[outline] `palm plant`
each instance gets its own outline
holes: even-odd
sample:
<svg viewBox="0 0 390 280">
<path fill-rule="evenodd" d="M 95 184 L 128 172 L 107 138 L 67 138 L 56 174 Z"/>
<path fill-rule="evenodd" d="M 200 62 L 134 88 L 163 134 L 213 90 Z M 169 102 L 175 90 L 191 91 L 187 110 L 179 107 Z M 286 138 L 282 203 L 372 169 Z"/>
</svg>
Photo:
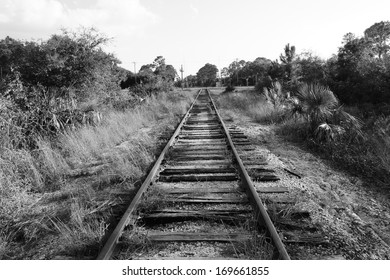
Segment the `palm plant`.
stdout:
<svg viewBox="0 0 390 280">
<path fill-rule="evenodd" d="M 264 87 L 263 92 L 263 93 L 267 100 L 268 101 L 273 104 L 274 108 L 276 108 L 280 106 L 285 100 L 287 96 L 283 93 L 281 84 L 277 81 L 273 82 L 271 87 L 269 88 Z"/>
<path fill-rule="evenodd" d="M 349 142 L 350 141 L 363 138 L 362 127 L 362 122 L 357 118 L 344 111 L 343 107 L 339 105 L 338 99 L 328 87 L 318 84 L 302 84 L 298 90 L 295 98 L 290 99 L 290 108 L 289 113 L 291 116 L 298 115 L 302 116 L 310 126 L 310 131 L 318 141 L 325 141 L 327 142 L 335 140 L 343 136 L 343 137 L 347 136 Z"/>
<path fill-rule="evenodd" d="M 296 97 L 297 97 L 302 109 L 301 110 L 303 115 L 311 126 L 313 130 L 321 124 L 329 121 L 333 115 L 335 109 L 339 106 L 339 101 L 333 93 L 328 87 L 317 84 L 302 84 L 296 93 Z"/>
</svg>

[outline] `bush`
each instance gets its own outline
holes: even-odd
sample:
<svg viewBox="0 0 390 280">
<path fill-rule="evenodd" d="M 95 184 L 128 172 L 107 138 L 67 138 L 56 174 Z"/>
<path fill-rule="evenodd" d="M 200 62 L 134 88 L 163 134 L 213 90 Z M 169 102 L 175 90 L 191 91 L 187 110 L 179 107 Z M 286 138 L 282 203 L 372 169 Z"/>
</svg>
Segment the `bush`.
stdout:
<svg viewBox="0 0 390 280">
<path fill-rule="evenodd" d="M 148 96 L 156 95 L 162 92 L 168 92 L 172 90 L 173 88 L 173 82 L 165 80 L 162 77 L 156 76 L 147 83 L 139 84 L 136 85 L 128 89 L 137 96 L 144 98 Z"/>
<path fill-rule="evenodd" d="M 361 128 L 362 124 L 360 120 L 344 111 L 337 98 L 329 88 L 318 84 L 302 84 L 298 90 L 295 97 L 289 99 L 288 103 L 288 108 L 286 111 L 286 117 L 290 118 L 294 117 L 303 118 L 309 127 L 312 135 L 316 141 L 331 141 L 342 136 L 351 140 L 362 136 Z"/>
<path fill-rule="evenodd" d="M 255 86 L 255 90 L 260 93 L 262 93 L 264 88 L 268 88 L 272 87 L 272 82 L 273 84 L 272 78 L 269 76 L 262 76 L 259 80 Z"/>
<path fill-rule="evenodd" d="M 314 130 L 320 124 L 329 120 L 333 113 L 333 111 L 339 104 L 338 100 L 332 92 L 328 88 L 318 84 L 302 84 L 296 94 L 296 96 L 301 104 L 303 109 L 302 114 L 307 120 L 307 121 L 311 126 Z"/>
<path fill-rule="evenodd" d="M 229 92 L 233 92 L 236 88 L 232 85 L 231 84 L 226 87 L 224 92 L 226 93 Z"/>
<path fill-rule="evenodd" d="M 1 132 L 2 144 L 17 147 L 37 148 L 34 139 L 38 136 L 56 136 L 69 125 L 74 125 L 80 111 L 78 104 L 87 100 L 103 100 L 119 89 L 119 80 L 123 73 L 117 65 L 119 61 L 110 54 L 105 53 L 101 47 L 108 42 L 107 38 L 93 29 L 83 29 L 77 33 L 64 30 L 61 35 L 52 35 L 48 40 L 40 42 L 21 42 L 8 37 L 4 40 L 0 40 L 0 47 L 2 55 L 2 69 L 3 77 L 0 87 L 0 94 L 2 111 L 0 121 Z"/>
<path fill-rule="evenodd" d="M 346 112 L 329 89 L 313 85 L 307 85 L 302 88 L 297 96 L 295 107 L 291 105 L 288 110 L 289 116 L 295 116 L 294 118 L 290 117 L 277 129 L 277 133 L 284 136 L 293 141 L 304 142 L 311 148 L 318 152 L 318 151 L 346 167 L 346 168 L 372 178 L 375 177 L 385 182 L 390 174 L 390 116 L 370 117 L 366 122 L 364 126 L 361 120 Z M 352 111 L 359 115 L 365 115 L 356 107 L 346 109 Z M 291 112 L 295 110 L 295 115 Z M 300 111 L 295 109 L 299 107 Z"/>
<path fill-rule="evenodd" d="M 269 88 L 264 87 L 263 92 L 262 92 L 268 102 L 272 104 L 275 108 L 284 105 L 284 104 L 289 97 L 289 94 L 284 92 L 281 85 L 278 81 L 275 82 L 273 82 Z"/>
</svg>

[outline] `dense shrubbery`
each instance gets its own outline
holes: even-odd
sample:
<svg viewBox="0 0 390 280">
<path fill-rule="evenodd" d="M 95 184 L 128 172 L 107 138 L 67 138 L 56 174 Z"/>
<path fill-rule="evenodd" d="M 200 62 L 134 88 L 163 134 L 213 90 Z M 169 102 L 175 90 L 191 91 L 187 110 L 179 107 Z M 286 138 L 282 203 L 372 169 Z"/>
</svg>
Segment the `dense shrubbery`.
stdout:
<svg viewBox="0 0 390 280">
<path fill-rule="evenodd" d="M 374 114 L 365 118 L 365 122 L 347 112 L 333 93 L 329 88 L 318 84 L 302 84 L 292 97 L 285 96 L 281 87 L 276 84 L 276 88 L 266 89 L 264 93 L 270 105 L 262 106 L 267 108 L 259 108 L 255 119 L 261 122 L 270 123 L 281 123 L 278 129 L 278 133 L 292 139 L 303 141 L 340 163 L 364 174 L 370 176 L 375 176 L 383 181 L 390 173 L 390 117 Z M 356 111 L 352 107 L 349 111 Z"/>
<path fill-rule="evenodd" d="M 269 88 L 271 87 L 273 82 L 272 78 L 268 75 L 266 76 L 262 76 L 258 81 L 255 86 L 256 91 L 261 93 L 262 92 L 264 88 Z"/>
<path fill-rule="evenodd" d="M 113 56 L 104 52 L 101 47 L 109 40 L 92 29 L 84 29 L 77 33 L 69 32 L 64 30 L 61 35 L 53 35 L 47 41 L 37 42 L 24 42 L 12 39 L 8 37 L 0 41 L 1 76 L 0 99 L 1 106 L 4 110 L 0 119 L 1 138 L 10 140 L 4 142 L 16 147 L 33 147 L 37 135 L 44 135 L 49 136 L 55 134 L 69 124 L 74 126 L 80 112 L 80 106 L 82 102 L 94 100 L 98 103 L 104 100 L 119 89 L 119 82 L 123 77 L 126 71 L 117 66 L 118 60 Z"/>
<path fill-rule="evenodd" d="M 372 112 L 363 112 L 357 107 L 342 107 L 339 101 L 329 88 L 318 84 L 303 84 L 294 95 L 289 98 L 282 86 L 276 84 L 276 88 L 272 87 L 266 90 L 267 94 L 258 95 L 249 90 L 229 93 L 222 95 L 218 102 L 220 107 L 232 110 L 238 110 L 260 123 L 267 124 L 275 124 L 276 132 L 287 139 L 304 143 L 318 152 L 332 159 L 355 172 L 363 174 L 371 178 L 376 177 L 385 183 L 390 173 L 390 115 L 378 116 L 374 108 Z M 364 119 L 361 120 L 353 115 L 359 116 Z"/>
<path fill-rule="evenodd" d="M 297 90 L 290 97 L 290 92 L 282 88 L 280 82 L 274 82 L 270 88 L 264 88 L 263 94 L 268 104 L 267 106 L 271 108 L 268 112 L 272 111 L 271 116 L 276 117 L 270 121 L 276 123 L 287 120 L 291 120 L 303 122 L 307 131 L 307 136 L 314 138 L 318 142 L 327 142 L 335 140 L 346 135 L 361 136 L 361 121 L 344 111 L 337 98 L 329 88 L 316 83 L 312 84 L 302 83 Z M 269 121 L 269 115 L 265 118 Z"/>
</svg>

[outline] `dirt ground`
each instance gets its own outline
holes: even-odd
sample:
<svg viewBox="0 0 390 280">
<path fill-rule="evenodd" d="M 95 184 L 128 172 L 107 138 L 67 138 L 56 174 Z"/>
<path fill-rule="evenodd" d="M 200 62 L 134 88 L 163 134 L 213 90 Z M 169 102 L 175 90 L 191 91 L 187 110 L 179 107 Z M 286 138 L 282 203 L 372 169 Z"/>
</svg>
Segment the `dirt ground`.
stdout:
<svg viewBox="0 0 390 280">
<path fill-rule="evenodd" d="M 289 190 L 289 195 L 294 197 L 295 201 L 294 207 L 309 211 L 311 224 L 319 228 L 328 244 L 312 246 L 299 244 L 287 245 L 287 249 L 293 259 L 390 259 L 390 194 L 375 187 L 373 183 L 366 179 L 355 176 L 343 171 L 330 161 L 323 159 L 307 150 L 303 145 L 289 142 L 275 134 L 275 127 L 271 125 L 262 125 L 235 111 L 220 109 L 223 118 L 229 119 L 228 126 L 235 126 L 245 133 L 256 147 L 256 151 L 264 154 L 281 179 L 276 183 L 271 183 L 277 186 L 286 186 Z M 298 174 L 301 178 L 286 172 L 286 169 Z M 283 233 L 280 234 L 283 239 Z"/>
</svg>

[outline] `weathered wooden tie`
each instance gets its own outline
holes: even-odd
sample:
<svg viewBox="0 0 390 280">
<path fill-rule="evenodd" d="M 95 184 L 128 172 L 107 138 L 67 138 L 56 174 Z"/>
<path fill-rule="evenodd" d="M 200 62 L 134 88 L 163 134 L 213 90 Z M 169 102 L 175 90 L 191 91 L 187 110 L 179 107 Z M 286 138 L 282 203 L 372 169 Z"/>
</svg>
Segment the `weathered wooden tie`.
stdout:
<svg viewBox="0 0 390 280">
<path fill-rule="evenodd" d="M 243 232 L 235 233 L 227 233 L 223 232 L 215 233 L 206 233 L 184 232 L 149 232 L 147 237 L 150 241 L 161 242 L 184 242 L 182 241 L 191 242 L 207 241 L 210 242 L 245 242 L 251 240 L 252 236 L 247 233 L 241 233 Z"/>
</svg>

